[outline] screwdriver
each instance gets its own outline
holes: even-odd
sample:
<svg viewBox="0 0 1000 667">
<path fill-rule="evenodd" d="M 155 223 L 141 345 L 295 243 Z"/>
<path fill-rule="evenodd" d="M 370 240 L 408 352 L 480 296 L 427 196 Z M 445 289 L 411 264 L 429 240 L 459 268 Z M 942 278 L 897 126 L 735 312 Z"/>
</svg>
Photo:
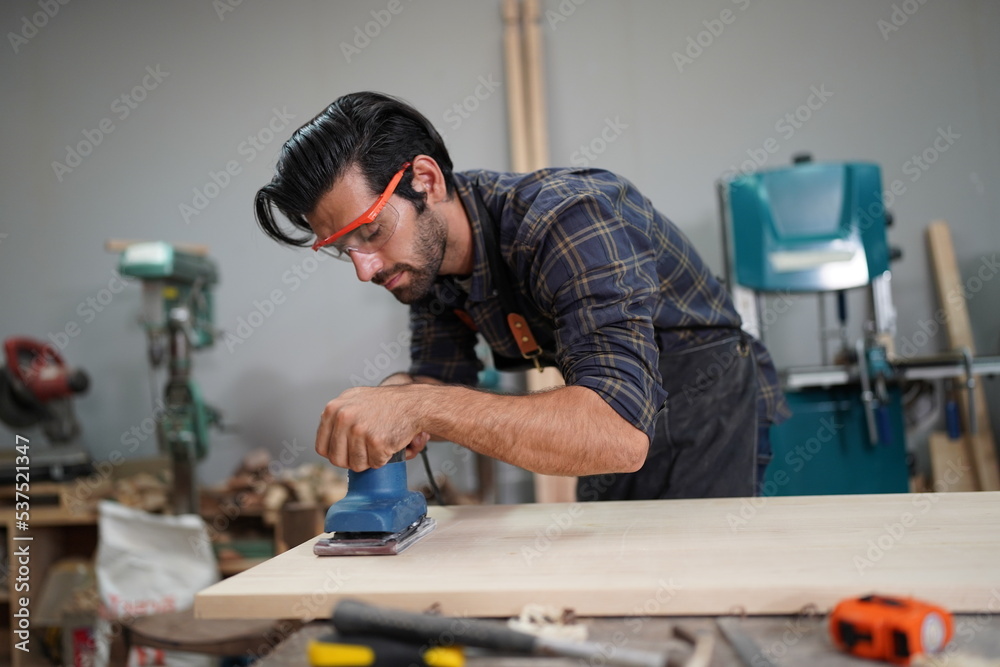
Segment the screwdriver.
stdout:
<svg viewBox="0 0 1000 667">
<path fill-rule="evenodd" d="M 309 642 L 307 653 L 310 665 L 314 667 L 395 667 L 399 665 L 413 665 L 421 667 L 464 667 L 464 654 L 461 647 L 431 647 L 382 637 L 358 635 L 342 635 L 335 633 L 329 633 Z"/>
</svg>

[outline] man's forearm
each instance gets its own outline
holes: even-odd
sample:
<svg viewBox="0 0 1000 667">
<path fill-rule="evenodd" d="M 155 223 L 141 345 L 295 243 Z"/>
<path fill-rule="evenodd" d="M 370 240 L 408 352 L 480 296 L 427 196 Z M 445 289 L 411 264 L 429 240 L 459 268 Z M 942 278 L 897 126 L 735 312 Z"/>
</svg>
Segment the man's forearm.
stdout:
<svg viewBox="0 0 1000 667">
<path fill-rule="evenodd" d="M 643 464 L 648 447 L 648 437 L 619 416 L 596 392 L 584 387 L 570 386 L 524 396 L 497 395 L 456 386 L 409 385 L 405 390 L 400 407 L 415 411 L 417 422 L 422 430 L 481 453 L 535 472 L 557 475 L 581 475 L 636 471 Z"/>
</svg>

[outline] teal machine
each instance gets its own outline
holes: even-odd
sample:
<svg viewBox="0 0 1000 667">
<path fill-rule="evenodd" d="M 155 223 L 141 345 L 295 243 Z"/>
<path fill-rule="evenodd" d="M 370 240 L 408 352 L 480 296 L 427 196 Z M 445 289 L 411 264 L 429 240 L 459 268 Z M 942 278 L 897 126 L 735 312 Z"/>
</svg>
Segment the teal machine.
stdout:
<svg viewBox="0 0 1000 667">
<path fill-rule="evenodd" d="M 825 340 L 820 365 L 781 370 L 782 385 L 794 416 L 772 430 L 773 458 L 763 485 L 766 495 L 799 495 L 906 492 L 910 484 L 901 389 L 907 380 L 964 377 L 968 387 L 974 386 L 974 373 L 996 372 L 997 358 L 973 360 L 969 353 L 901 360 L 892 357 L 897 317 L 892 303 L 890 261 L 900 255 L 888 245 L 886 230 L 892 219 L 883 206 L 880 168 L 866 162 L 816 163 L 804 155 L 791 166 L 738 175 L 718 182 L 728 286 L 748 332 L 766 341 L 768 327 L 781 319 L 767 305 L 767 295 L 816 294 L 820 300 L 821 336 L 825 335 L 825 298 L 836 295 L 841 350 L 831 362 L 827 357 Z M 848 340 L 846 290 L 863 289 L 871 291 L 871 316 L 859 341 Z M 968 421 L 974 430 L 974 414 Z"/>
<path fill-rule="evenodd" d="M 128 244 L 120 254 L 119 270 L 122 275 L 140 278 L 143 289 L 143 323 L 147 334 L 149 362 L 154 370 L 166 364 L 168 375 L 163 394 L 162 416 L 158 416 L 158 439 L 161 449 L 170 457 L 173 473 L 173 510 L 175 514 L 197 513 L 199 508 L 195 470 L 196 464 L 207 455 L 209 444 L 209 426 L 221 422 L 219 413 L 205 402 L 198 387 L 191 377 L 191 352 L 212 347 L 215 339 L 211 288 L 219 281 L 216 264 L 199 250 L 186 251 L 161 241 Z"/>
</svg>

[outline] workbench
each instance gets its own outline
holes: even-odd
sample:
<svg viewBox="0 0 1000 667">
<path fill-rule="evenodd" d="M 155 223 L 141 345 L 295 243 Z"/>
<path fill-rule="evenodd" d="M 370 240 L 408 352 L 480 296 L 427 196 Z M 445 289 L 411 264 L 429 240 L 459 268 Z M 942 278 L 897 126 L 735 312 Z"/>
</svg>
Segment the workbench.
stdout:
<svg viewBox="0 0 1000 667">
<path fill-rule="evenodd" d="M 679 617 L 696 626 L 714 627 L 712 616 L 750 614 L 745 622 L 759 646 L 786 664 L 849 664 L 828 645 L 822 618 L 838 600 L 870 593 L 919 597 L 966 615 L 967 637 L 958 636 L 962 648 L 999 656 L 1000 585 L 1000 492 L 749 498 L 484 506 L 432 507 L 429 513 L 439 524 L 431 535 L 398 556 L 314 557 L 311 540 L 252 569 L 212 586 L 196 595 L 195 615 L 204 618 L 293 618 L 307 621 L 327 618 L 337 600 L 348 597 L 415 612 L 435 608 L 447 615 L 474 617 L 512 617 L 530 602 L 571 611 L 594 626 L 593 639 L 656 644 Z M 304 641 L 315 626 L 309 626 L 287 642 Z M 726 660 L 727 643 L 720 640 L 716 660 Z M 838 662 L 819 662 L 820 654 Z"/>
<path fill-rule="evenodd" d="M 519 505 L 432 507 L 428 513 L 439 522 L 435 532 L 397 556 L 315 557 L 310 541 L 196 594 L 195 615 L 204 618 L 324 618 L 344 596 L 417 612 L 437 604 L 445 614 L 478 617 L 511 617 L 530 603 L 573 609 L 578 616 L 746 614 L 793 614 L 810 605 L 826 612 L 839 600 L 872 592 L 923 597 L 956 612 L 996 611 L 1000 602 L 994 593 L 1000 588 L 1000 492 L 944 493 L 711 499 Z"/>
<path fill-rule="evenodd" d="M 760 658 L 750 663 L 752 667 L 763 667 L 765 658 L 780 666 L 807 665 L 811 667 L 871 667 L 877 663 L 852 657 L 836 650 L 829 641 L 824 615 L 802 615 L 798 616 L 759 616 L 742 619 L 741 626 L 745 633 L 758 647 Z M 670 636 L 670 626 L 680 624 L 691 630 L 713 633 L 715 640 L 710 667 L 745 667 L 745 662 L 740 659 L 729 644 L 720 634 L 712 617 L 637 617 L 625 619 L 579 619 L 588 628 L 590 640 L 607 644 L 609 650 L 616 646 L 658 650 Z M 972 655 L 982 658 L 994 658 L 1000 665 L 1000 614 L 956 615 L 956 637 L 934 664 L 938 667 L 957 666 L 959 657 Z M 310 640 L 329 632 L 330 624 L 315 622 L 306 626 L 275 647 L 258 663 L 256 667 L 307 667 L 306 648 Z M 591 667 L 586 662 L 564 658 L 523 657 L 477 655 L 470 653 L 466 665 L 472 667 Z M 600 667 L 597 660 L 592 667 Z"/>
</svg>

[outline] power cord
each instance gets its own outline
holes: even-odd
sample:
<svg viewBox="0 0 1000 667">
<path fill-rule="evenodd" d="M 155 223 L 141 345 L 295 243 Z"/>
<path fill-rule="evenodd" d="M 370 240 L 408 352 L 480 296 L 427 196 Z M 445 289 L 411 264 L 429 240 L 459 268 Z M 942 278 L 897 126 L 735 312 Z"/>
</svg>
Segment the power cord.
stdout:
<svg viewBox="0 0 1000 667">
<path fill-rule="evenodd" d="M 421 450 L 421 456 L 428 481 L 438 505 L 444 506 L 442 493 L 436 482 L 430 466 L 429 460 L 426 449 Z"/>
</svg>

